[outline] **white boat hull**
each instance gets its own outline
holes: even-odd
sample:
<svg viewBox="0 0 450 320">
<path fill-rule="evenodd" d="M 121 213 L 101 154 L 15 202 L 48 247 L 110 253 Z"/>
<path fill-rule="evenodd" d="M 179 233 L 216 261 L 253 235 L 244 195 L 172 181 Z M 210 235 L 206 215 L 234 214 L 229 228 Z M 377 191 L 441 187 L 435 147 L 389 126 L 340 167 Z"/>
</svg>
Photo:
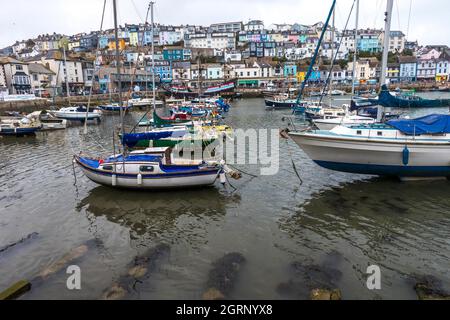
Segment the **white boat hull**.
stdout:
<svg viewBox="0 0 450 320">
<path fill-rule="evenodd" d="M 43 121 L 41 119 L 42 129 L 40 130 L 47 131 L 58 130 L 62 130 L 66 129 L 68 125 L 68 121 L 64 119 L 62 119 L 58 121 L 49 121 L 51 122 Z"/>
<path fill-rule="evenodd" d="M 375 120 L 371 118 L 363 117 L 347 118 L 337 117 L 339 118 L 331 119 L 317 119 L 313 121 L 316 126 L 321 130 L 331 130 L 337 126 L 341 125 L 344 126 L 356 125 L 367 124 L 371 124 L 375 123 Z"/>
<path fill-rule="evenodd" d="M 371 139 L 355 139 L 336 136 L 336 137 L 311 133 L 290 133 L 291 138 L 301 147 L 314 162 L 323 167 L 333 170 L 354 173 L 377 175 L 390 175 L 404 177 L 450 177 L 450 143 L 436 141 L 433 143 L 421 141 L 408 140 L 386 141 Z M 405 162 L 405 147 L 408 155 L 406 163 Z"/>
<path fill-rule="evenodd" d="M 118 176 L 113 183 L 114 178 L 93 172 L 83 167 L 82 170 L 89 179 L 99 184 L 107 186 L 134 189 L 170 189 L 192 187 L 210 186 L 214 184 L 218 177 L 218 173 L 209 174 L 185 177 L 174 177 L 168 178 L 168 177 L 144 179 L 142 180 L 142 184 L 139 184 L 137 175 L 134 177 L 124 177 Z"/>
</svg>

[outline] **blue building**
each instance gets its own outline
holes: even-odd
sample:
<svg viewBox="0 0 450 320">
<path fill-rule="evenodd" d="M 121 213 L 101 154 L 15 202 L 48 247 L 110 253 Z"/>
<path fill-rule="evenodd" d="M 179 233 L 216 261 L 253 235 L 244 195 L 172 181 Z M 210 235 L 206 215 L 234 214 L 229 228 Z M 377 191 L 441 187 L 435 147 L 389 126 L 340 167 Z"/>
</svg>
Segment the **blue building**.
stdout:
<svg viewBox="0 0 450 320">
<path fill-rule="evenodd" d="M 82 36 L 80 40 L 80 47 L 81 47 L 87 50 L 92 50 L 97 48 L 98 44 L 98 36 L 95 34 L 90 34 L 88 35 Z"/>
<path fill-rule="evenodd" d="M 103 49 L 107 47 L 109 43 L 109 37 L 105 35 L 103 35 L 98 38 L 99 46 L 100 49 Z"/>
<path fill-rule="evenodd" d="M 284 69 L 283 73 L 284 77 L 289 77 L 294 76 L 294 78 L 297 74 L 297 65 L 294 63 L 285 63 L 284 68 Z"/>
<path fill-rule="evenodd" d="M 192 53 L 190 49 L 185 49 L 181 47 L 168 47 L 163 49 L 163 59 L 167 61 L 187 61 L 191 59 Z"/>
<path fill-rule="evenodd" d="M 172 64 L 170 61 L 166 61 L 162 60 L 163 61 L 155 61 L 155 74 L 157 77 L 158 75 L 161 82 L 171 82 L 172 80 Z M 151 67 L 150 65 L 149 71 L 151 71 Z"/>
<path fill-rule="evenodd" d="M 359 51 L 375 53 L 381 51 L 380 36 L 379 32 L 373 31 L 365 31 L 360 34 L 358 42 L 358 49 Z"/>
</svg>

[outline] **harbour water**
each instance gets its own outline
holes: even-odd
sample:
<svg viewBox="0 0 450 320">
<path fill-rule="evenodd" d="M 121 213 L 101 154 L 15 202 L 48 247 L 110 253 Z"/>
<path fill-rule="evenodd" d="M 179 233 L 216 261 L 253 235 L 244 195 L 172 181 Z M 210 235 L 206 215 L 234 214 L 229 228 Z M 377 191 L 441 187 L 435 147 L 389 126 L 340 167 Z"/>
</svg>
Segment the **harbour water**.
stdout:
<svg viewBox="0 0 450 320">
<path fill-rule="evenodd" d="M 114 282 L 127 272 L 133 258 L 162 243 L 170 246 L 170 254 L 143 279 L 136 283 L 127 297 L 131 299 L 200 299 L 207 288 L 208 274 L 214 261 L 231 252 L 241 253 L 245 259 L 229 299 L 308 299 L 310 287 L 323 282 L 342 291 L 342 299 L 415 299 L 414 278 L 429 275 L 441 280 L 444 289 L 450 287 L 450 196 L 450 183 L 445 181 L 402 183 L 394 179 L 369 177 L 328 171 L 317 166 L 291 141 L 281 140 L 280 172 L 275 176 L 245 177 L 232 183 L 236 190 L 218 185 L 209 189 L 160 192 L 135 192 L 101 187 L 87 180 L 77 168 L 75 181 L 71 156 L 83 149 L 94 153 L 112 153 L 112 130 L 118 123 L 118 117 L 108 117 L 98 126 L 90 126 L 88 136 L 83 139 L 81 127 L 72 127 L 65 131 L 38 134 L 35 138 L 0 139 L 0 249 L 36 232 L 33 237 L 0 253 L 0 292 L 20 279 L 33 279 L 43 270 L 72 249 L 85 243 L 91 243 L 88 253 L 74 262 L 82 269 L 82 290 L 69 291 L 66 286 L 67 274 L 62 270 L 38 285 L 21 299 L 99 299 Z M 265 111 L 263 99 L 248 99 L 234 102 L 226 121 L 234 128 L 282 128 L 288 126 L 281 118 L 290 115 L 289 111 Z M 366 288 L 366 270 L 369 265 L 379 265 L 382 272 L 382 289 L 371 291 Z M 258 166 L 249 165 L 238 168 L 253 174 L 259 174 Z M 138 120 L 142 114 L 132 113 L 125 119 L 130 124 Z M 295 175 L 294 162 L 302 181 Z M 431 112 L 418 109 L 417 115 Z"/>
</svg>

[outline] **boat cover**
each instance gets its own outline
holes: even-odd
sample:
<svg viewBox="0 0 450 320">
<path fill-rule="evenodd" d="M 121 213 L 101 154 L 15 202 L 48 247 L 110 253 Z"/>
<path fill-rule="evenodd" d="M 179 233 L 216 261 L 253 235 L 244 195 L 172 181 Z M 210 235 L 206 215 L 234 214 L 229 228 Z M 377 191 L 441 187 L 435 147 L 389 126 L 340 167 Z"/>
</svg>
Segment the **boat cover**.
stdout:
<svg viewBox="0 0 450 320">
<path fill-rule="evenodd" d="M 436 134 L 450 133 L 450 115 L 440 114 L 432 114 L 420 118 L 409 120 L 404 119 L 400 120 L 392 120 L 387 122 L 387 124 L 395 128 L 403 133 L 403 134 L 408 135 Z"/>
<path fill-rule="evenodd" d="M 386 85 L 383 85 L 380 93 L 378 99 L 367 99 L 371 102 L 375 104 L 379 104 L 384 107 L 393 108 L 429 108 L 446 107 L 450 106 L 450 99 L 425 99 L 415 95 L 411 96 L 399 95 L 401 96 L 393 96 Z"/>
<path fill-rule="evenodd" d="M 122 141 L 123 145 L 128 146 L 126 147 L 132 148 L 136 146 L 141 140 L 158 140 L 171 137 L 173 133 L 173 131 L 163 131 L 159 132 L 154 132 L 134 133 L 124 134 L 123 137 Z"/>
<path fill-rule="evenodd" d="M 120 155 L 116 157 L 111 157 L 107 159 L 106 158 L 106 162 L 159 162 L 162 158 L 162 156 L 158 155 L 136 154 L 137 155 L 131 154 L 133 155 L 128 155 L 124 157 L 122 156 L 124 155 Z"/>
</svg>

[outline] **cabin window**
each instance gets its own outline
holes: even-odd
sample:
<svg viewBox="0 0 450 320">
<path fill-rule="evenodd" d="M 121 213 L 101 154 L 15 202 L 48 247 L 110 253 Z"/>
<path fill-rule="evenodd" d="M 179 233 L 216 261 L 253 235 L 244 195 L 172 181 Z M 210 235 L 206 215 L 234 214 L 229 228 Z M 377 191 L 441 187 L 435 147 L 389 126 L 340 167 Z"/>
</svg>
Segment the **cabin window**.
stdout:
<svg viewBox="0 0 450 320">
<path fill-rule="evenodd" d="M 140 169 L 141 172 L 154 172 L 154 167 L 152 166 L 141 166 Z"/>
<path fill-rule="evenodd" d="M 380 131 L 378 131 L 377 134 L 379 136 L 383 136 L 383 133 Z"/>
<path fill-rule="evenodd" d="M 103 170 L 108 171 L 113 171 L 113 166 L 107 165 L 108 166 L 103 166 Z"/>
<path fill-rule="evenodd" d="M 362 135 L 362 131 L 361 130 L 357 130 L 357 135 Z"/>
</svg>

